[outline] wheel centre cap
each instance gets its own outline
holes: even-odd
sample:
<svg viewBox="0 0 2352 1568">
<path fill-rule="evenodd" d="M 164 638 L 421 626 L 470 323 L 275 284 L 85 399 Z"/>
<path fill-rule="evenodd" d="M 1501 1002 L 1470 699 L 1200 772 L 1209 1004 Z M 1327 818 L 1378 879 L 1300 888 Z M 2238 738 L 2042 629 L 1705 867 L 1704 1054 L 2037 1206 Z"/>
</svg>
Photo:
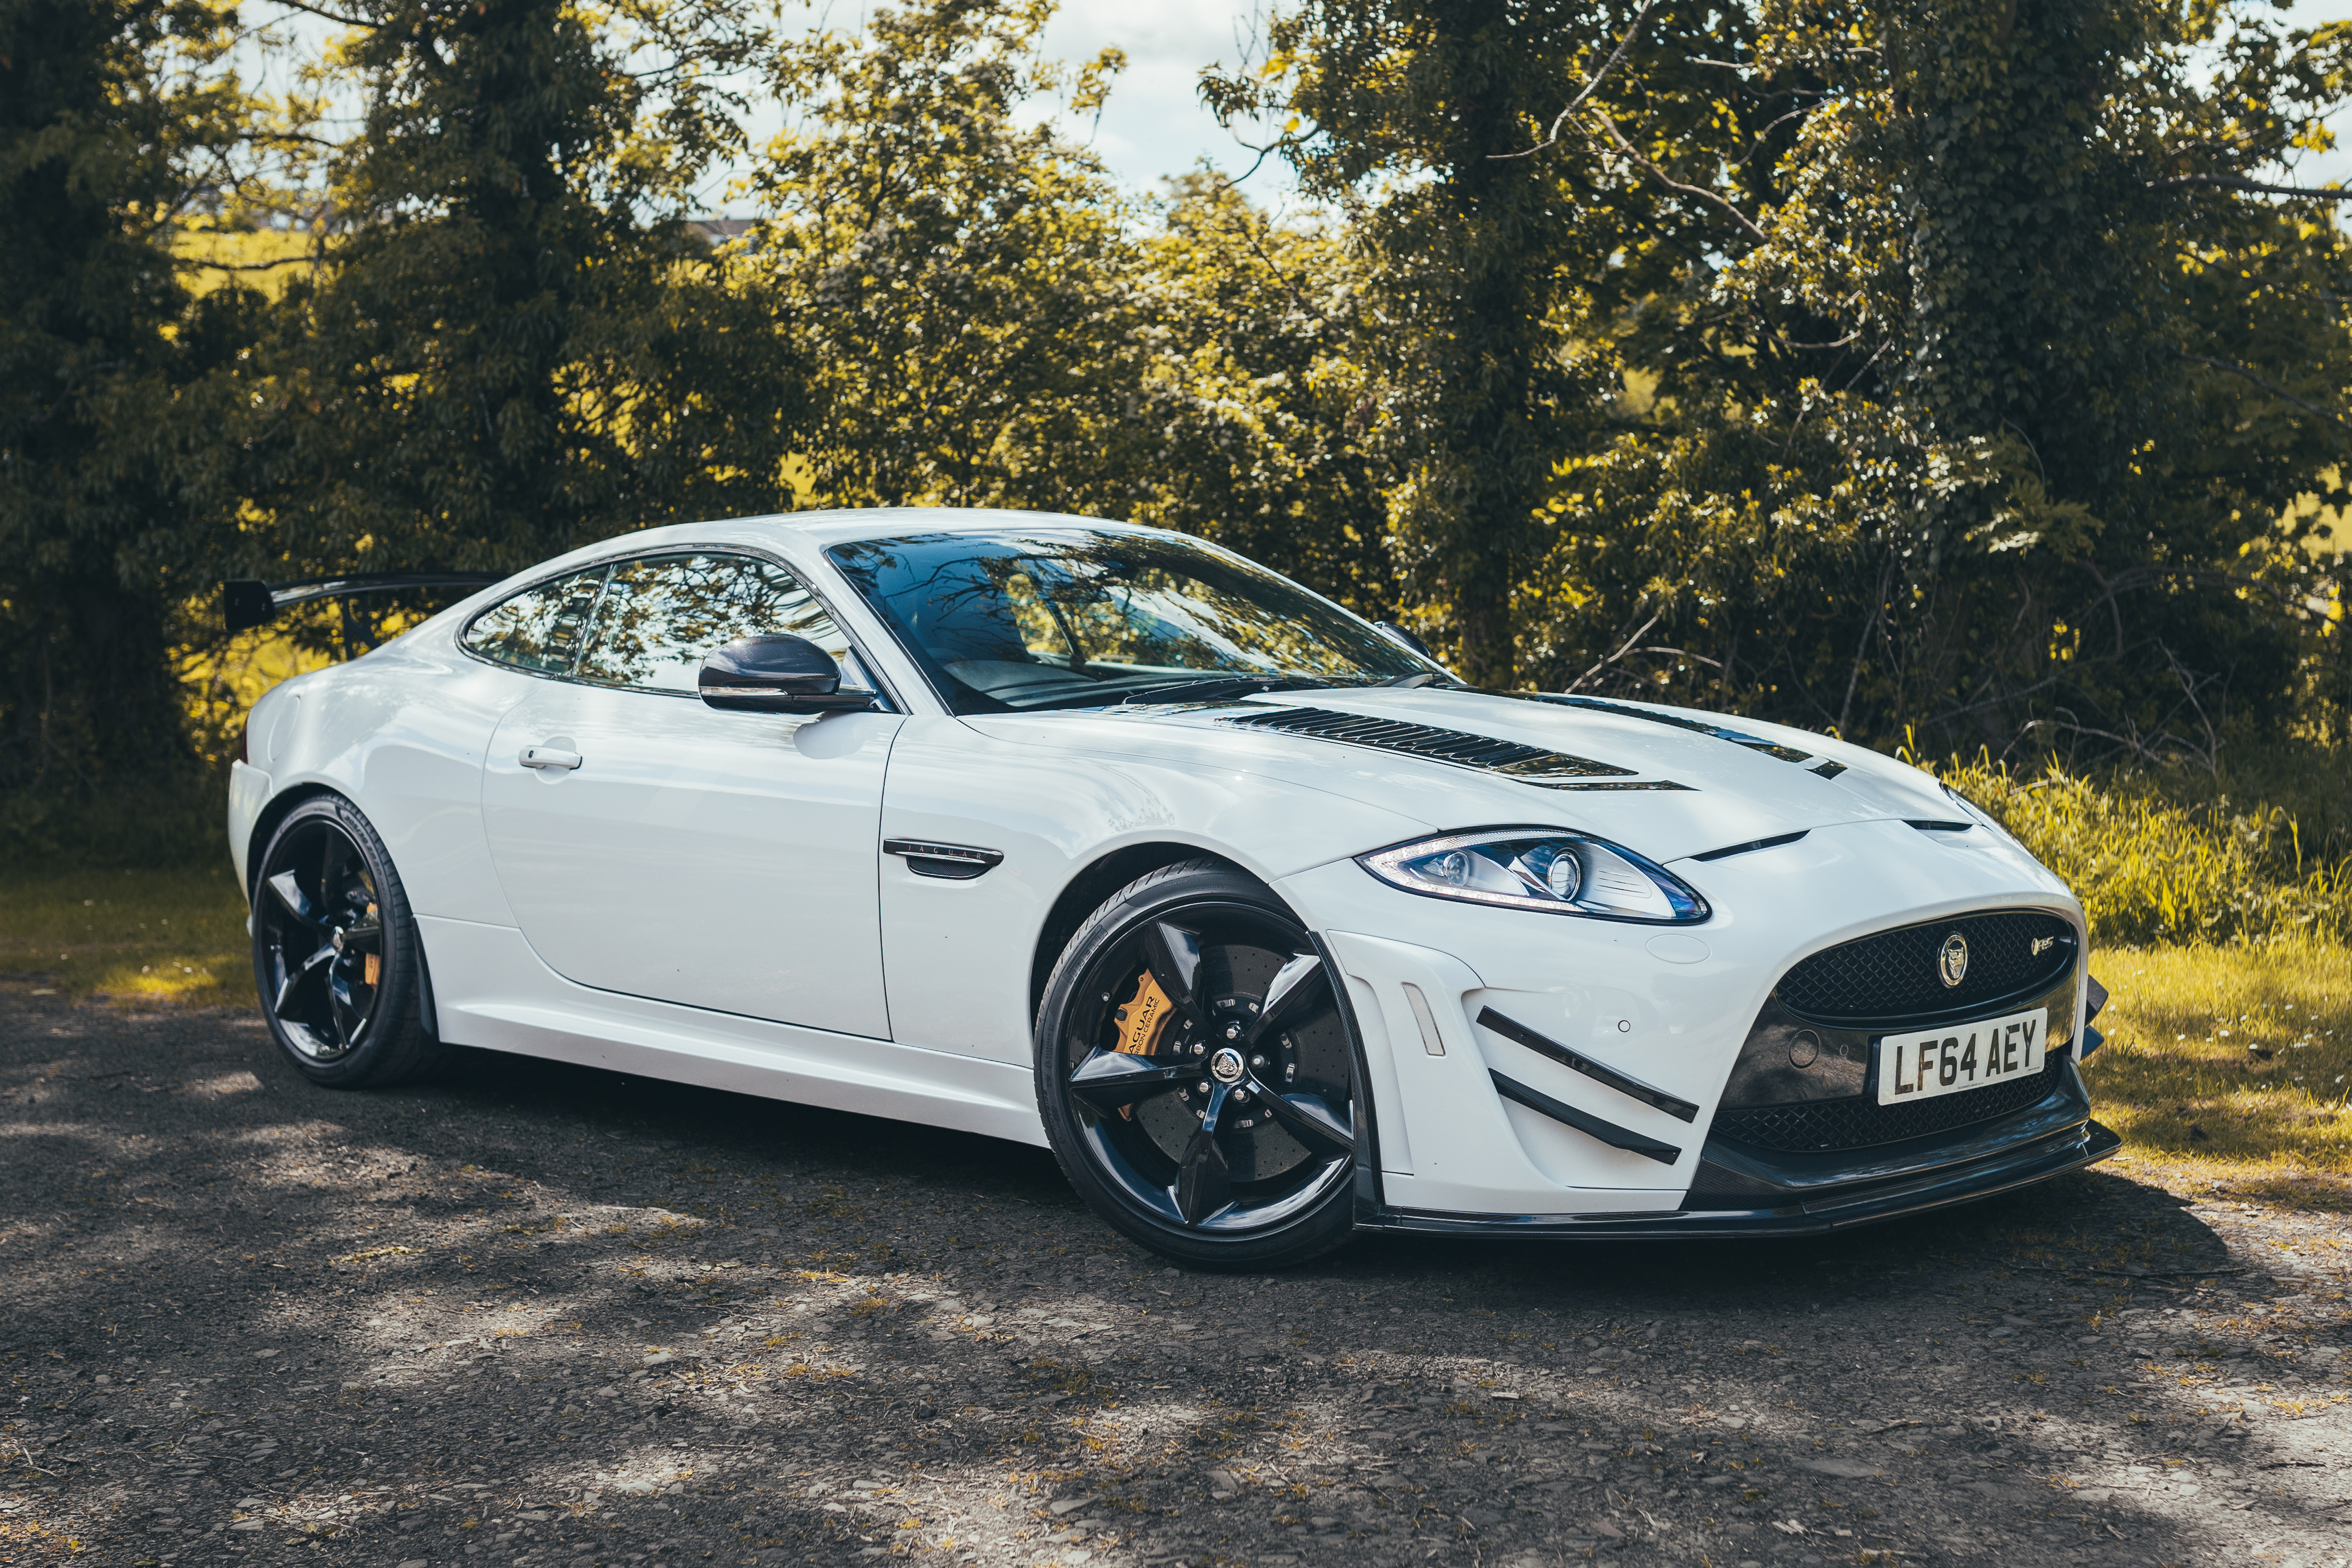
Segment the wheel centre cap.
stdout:
<svg viewBox="0 0 2352 1568">
<path fill-rule="evenodd" d="M 1228 1085 L 1238 1083 L 1244 1074 L 1244 1063 L 1241 1052 L 1229 1047 L 1219 1049 L 1210 1058 L 1208 1066 L 1211 1075 L 1219 1082 Z"/>
</svg>

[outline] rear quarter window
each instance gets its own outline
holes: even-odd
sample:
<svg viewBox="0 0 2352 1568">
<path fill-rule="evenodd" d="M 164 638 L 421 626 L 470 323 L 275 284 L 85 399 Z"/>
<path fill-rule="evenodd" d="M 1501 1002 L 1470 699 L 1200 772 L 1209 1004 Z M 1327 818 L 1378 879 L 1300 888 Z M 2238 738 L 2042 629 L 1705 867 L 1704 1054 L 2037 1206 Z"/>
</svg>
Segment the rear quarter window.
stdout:
<svg viewBox="0 0 2352 1568">
<path fill-rule="evenodd" d="M 461 636 L 460 644 L 481 658 L 519 668 L 550 674 L 571 675 L 576 665 L 586 632 L 608 574 L 608 569 L 602 567 L 524 590 L 476 616 Z"/>
</svg>

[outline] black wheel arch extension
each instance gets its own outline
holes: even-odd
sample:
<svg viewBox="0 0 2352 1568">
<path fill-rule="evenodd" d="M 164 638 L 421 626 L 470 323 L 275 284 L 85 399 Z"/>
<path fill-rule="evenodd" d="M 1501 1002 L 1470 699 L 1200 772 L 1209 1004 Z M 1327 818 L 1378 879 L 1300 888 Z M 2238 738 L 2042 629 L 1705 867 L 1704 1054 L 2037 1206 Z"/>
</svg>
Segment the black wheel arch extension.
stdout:
<svg viewBox="0 0 2352 1568">
<path fill-rule="evenodd" d="M 254 901 L 260 860 L 279 826 L 287 816 L 307 802 L 324 796 L 340 796 L 342 793 L 320 783 L 291 787 L 268 801 L 257 817 L 246 847 L 244 889 L 250 908 Z"/>
<path fill-rule="evenodd" d="M 1074 875 L 1060 892 L 1042 924 L 1034 952 L 1029 988 L 1029 1014 L 1034 1032 L 1053 971 L 1071 941 L 1090 915 L 1116 892 L 1139 878 L 1168 866 L 1194 859 L 1223 865 L 1240 874 L 1255 877 L 1246 868 L 1201 846 L 1170 841 L 1156 841 L 1127 846 L 1101 856 Z"/>
</svg>

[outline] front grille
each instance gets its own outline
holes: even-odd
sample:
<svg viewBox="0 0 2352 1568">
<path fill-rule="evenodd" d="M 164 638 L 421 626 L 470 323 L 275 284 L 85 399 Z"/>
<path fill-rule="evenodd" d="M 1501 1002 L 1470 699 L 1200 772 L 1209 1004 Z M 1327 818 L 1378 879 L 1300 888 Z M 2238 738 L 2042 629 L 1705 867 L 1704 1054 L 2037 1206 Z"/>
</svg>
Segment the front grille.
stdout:
<svg viewBox="0 0 2352 1568">
<path fill-rule="evenodd" d="M 1748 1109 L 1722 1108 L 1714 1118 L 1709 1136 L 1762 1150 L 1797 1153 L 1859 1149 L 1948 1131 L 2022 1110 L 2047 1098 L 2062 1085 L 2067 1052 L 2052 1050 L 2042 1072 L 2028 1079 L 1914 1102 L 1881 1107 L 1873 1095 Z"/>
<path fill-rule="evenodd" d="M 2056 914 L 2035 910 L 2009 910 L 1959 917 L 1873 934 L 1814 954 L 1788 971 L 1775 993 L 1789 1010 L 1818 1022 L 1845 1022 L 1895 1029 L 1914 1019 L 1964 1011 L 1992 1001 L 2045 989 L 2061 980 L 2075 959 L 2074 928 Z M 1969 955 L 1965 975 L 1957 985 L 1945 984 L 1939 959 L 1946 942 L 1955 933 L 1965 940 Z"/>
</svg>

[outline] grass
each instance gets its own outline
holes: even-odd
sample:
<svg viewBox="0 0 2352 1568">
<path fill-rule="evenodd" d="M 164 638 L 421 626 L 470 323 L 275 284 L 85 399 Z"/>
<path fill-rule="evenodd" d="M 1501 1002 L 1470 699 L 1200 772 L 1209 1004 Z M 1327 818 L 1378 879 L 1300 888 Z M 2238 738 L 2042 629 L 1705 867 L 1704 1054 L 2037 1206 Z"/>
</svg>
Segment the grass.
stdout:
<svg viewBox="0 0 2352 1568">
<path fill-rule="evenodd" d="M 127 1002 L 252 1005 L 253 979 L 245 904 L 228 865 L 159 870 L 98 869 L 9 873 L 0 880 L 0 978 L 11 990 Z"/>
<path fill-rule="evenodd" d="M 2029 850 L 2067 879 L 2084 903 L 2095 942 L 2220 942 L 2310 936 L 2340 942 L 2352 937 L 2352 849 L 2343 827 L 2347 785 L 2339 758 L 2311 757 L 2323 784 L 2292 788 L 2297 810 L 2260 799 L 2238 800 L 2204 779 L 2126 773 L 2096 779 L 2053 765 L 2031 776 L 1983 760 L 1932 769 L 1943 781 L 1998 818 Z"/>
<path fill-rule="evenodd" d="M 2099 1118 L 2123 1136 L 2131 1170 L 2179 1192 L 2225 1182 L 2234 1189 L 2300 1207 L 2352 1212 L 2352 949 L 2328 941 L 2296 941 L 2098 949 L 2092 966 L 2112 998 L 2097 1023 L 2109 1043 L 2085 1065 Z"/>
<path fill-rule="evenodd" d="M 2099 1024 L 2108 1041 L 2085 1067 L 2099 1117 L 2124 1137 L 2126 1170 L 2179 1192 L 2221 1184 L 2294 1206 L 2352 1213 L 2352 946 L 2305 935 L 2279 941 L 2099 947 L 2091 965 L 2112 995 Z M 244 905 L 226 867 L 166 871 L 11 874 L 0 879 L 0 983 L 7 988 L 139 1005 L 167 1004 L 252 1005 L 253 990 Z"/>
</svg>

